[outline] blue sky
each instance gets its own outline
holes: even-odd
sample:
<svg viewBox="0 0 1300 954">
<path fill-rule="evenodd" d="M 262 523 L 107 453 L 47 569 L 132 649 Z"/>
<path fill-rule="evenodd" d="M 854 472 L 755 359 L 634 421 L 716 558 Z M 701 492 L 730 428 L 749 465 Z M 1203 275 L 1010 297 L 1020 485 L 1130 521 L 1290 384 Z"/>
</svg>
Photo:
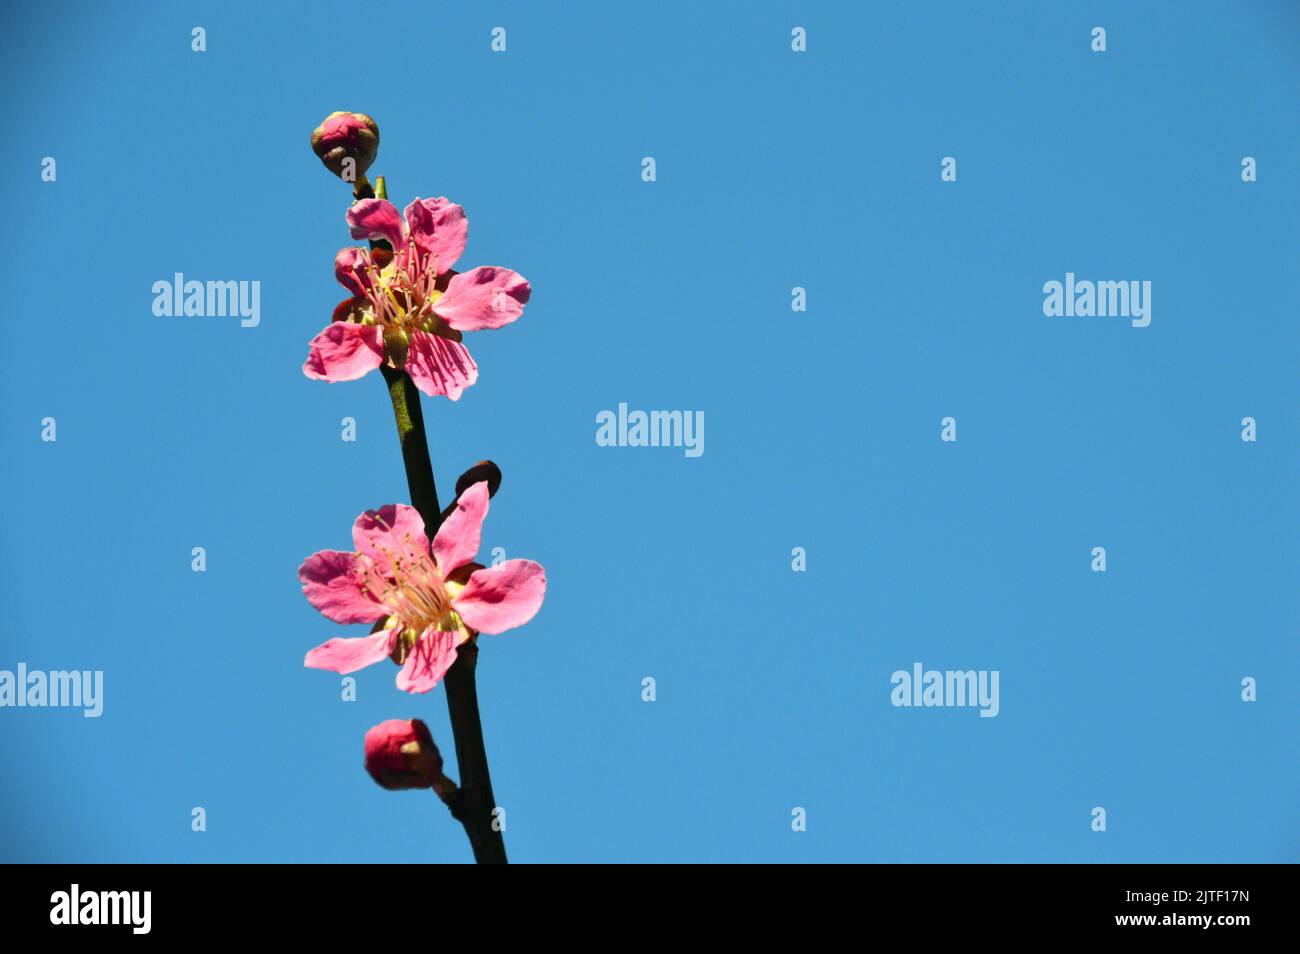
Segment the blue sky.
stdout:
<svg viewBox="0 0 1300 954">
<path fill-rule="evenodd" d="M 8 136 L 9 344 L 0 360 L 4 596 L 0 668 L 104 670 L 103 717 L 62 709 L 0 708 L 0 858 L 30 861 L 469 861 L 466 838 L 429 794 L 383 792 L 361 771 L 361 735 L 381 719 L 420 716 L 451 755 L 444 694 L 400 694 L 387 664 L 358 674 L 358 700 L 342 702 L 338 676 L 301 667 L 304 651 L 340 631 L 303 600 L 294 573 L 313 550 L 346 547 L 355 514 L 408 493 L 381 379 L 329 386 L 301 375 L 307 344 L 344 294 L 331 275 L 349 195 L 307 148 L 310 130 L 332 109 L 368 111 L 381 125 L 380 172 L 396 201 L 441 194 L 465 205 L 472 228 L 463 263 L 511 266 L 534 285 L 524 318 L 506 329 L 466 336 L 481 377 L 458 403 L 425 399 L 429 441 L 444 498 L 462 468 L 489 456 L 505 471 L 483 542 L 547 566 L 547 604 L 527 628 L 482 641 L 478 682 L 493 776 L 512 861 L 1295 861 L 1297 840 L 1296 455 L 1297 11 L 1290 3 L 739 4 L 534 4 L 27 4 L 0 39 Z M 1042 285 L 1071 271 L 1083 279 L 1152 281 L 1152 322 L 1044 317 Z M 1000 671 L 1000 712 L 891 706 L 891 672 L 925 667 Z M 173 276 L 261 282 L 261 322 L 153 316 L 151 286 Z M 595 415 L 618 407 L 704 411 L 706 450 L 597 447 Z M 808 52 L 791 52 L 791 27 L 807 28 Z M 1107 547 L 1107 573 L 1090 571 L 1092 547 Z M 958 159 L 958 181 L 940 182 L 942 157 Z M 1241 157 L 1257 158 L 1258 182 L 1241 181 Z M 507 28 L 507 52 L 489 50 L 492 27 Z M 207 572 L 191 572 L 191 547 L 206 547 Z M 957 418 L 957 442 L 939 440 L 944 416 Z M 807 312 L 791 312 L 792 287 L 807 289 Z M 1239 439 L 1244 416 L 1257 419 L 1258 441 Z M 207 832 L 191 832 L 192 807 L 207 810 Z M 1089 50 L 1096 25 L 1107 28 L 1107 52 Z M 357 419 L 357 441 L 340 440 L 342 417 Z M 206 28 L 207 52 L 191 51 L 192 27 Z M 791 572 L 794 546 L 807 549 L 807 572 Z M 1258 702 L 1239 697 L 1246 676 L 1258 679 Z M 641 702 L 643 677 L 657 680 L 657 702 Z M 40 440 L 44 417 L 57 419 L 57 442 Z M 41 181 L 43 157 L 57 159 L 57 181 Z M 656 158 L 657 181 L 641 180 L 642 157 Z"/>
</svg>

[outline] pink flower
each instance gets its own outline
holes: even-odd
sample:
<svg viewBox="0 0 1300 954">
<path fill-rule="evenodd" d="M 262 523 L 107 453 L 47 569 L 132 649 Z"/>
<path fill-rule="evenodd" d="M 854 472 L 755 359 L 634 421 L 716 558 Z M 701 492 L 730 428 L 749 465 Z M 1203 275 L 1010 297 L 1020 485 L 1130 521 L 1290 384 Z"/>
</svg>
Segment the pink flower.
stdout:
<svg viewBox="0 0 1300 954">
<path fill-rule="evenodd" d="M 451 270 L 465 248 L 469 226 L 463 209 L 445 198 L 416 199 L 406 208 L 404 218 L 386 199 L 361 199 L 350 208 L 346 217 L 353 238 L 386 240 L 393 249 L 346 248 L 335 259 L 336 279 L 354 295 L 335 309 L 333 322 L 311 341 L 304 372 L 308 377 L 332 382 L 354 380 L 385 363 L 392 368 L 405 369 L 420 390 L 429 395 L 445 395 L 455 401 L 477 378 L 477 366 L 461 343 L 462 331 L 497 328 L 517 320 L 530 296 L 530 284 L 513 270 L 482 266 L 460 274 Z"/>
<path fill-rule="evenodd" d="M 443 761 L 426 725 L 420 719 L 406 720 L 393 719 L 383 722 L 367 731 L 365 738 L 365 768 L 378 784 L 387 789 L 393 790 L 434 787 L 442 778 Z"/>
<path fill-rule="evenodd" d="M 337 623 L 376 623 L 369 637 L 331 639 L 307 653 L 304 665 L 347 674 L 390 657 L 402 667 L 395 680 L 398 688 L 414 693 L 432 690 L 456 659 L 457 647 L 480 633 L 497 634 L 527 623 L 541 607 L 547 583 L 543 567 L 529 560 L 512 559 L 490 568 L 471 562 L 480 547 L 481 527 L 488 510 L 488 482 L 481 480 L 465 490 L 429 545 L 422 519 L 414 508 L 398 503 L 360 514 L 353 527 L 354 552 L 322 550 L 305 559 L 298 572 L 307 600 L 324 615 Z"/>
</svg>

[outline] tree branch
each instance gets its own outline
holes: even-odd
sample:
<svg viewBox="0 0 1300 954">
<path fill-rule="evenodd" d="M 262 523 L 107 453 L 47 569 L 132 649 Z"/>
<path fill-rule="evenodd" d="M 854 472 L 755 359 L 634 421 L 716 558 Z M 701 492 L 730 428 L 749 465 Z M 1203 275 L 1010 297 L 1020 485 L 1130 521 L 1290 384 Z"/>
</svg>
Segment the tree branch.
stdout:
<svg viewBox="0 0 1300 954">
<path fill-rule="evenodd" d="M 503 834 L 494 827 L 493 811 L 495 807 L 477 697 L 475 674 L 478 646 L 472 641 L 460 647 L 456 661 L 443 678 L 454 740 L 460 783 L 452 813 L 462 824 L 470 841 L 476 862 L 482 864 L 507 863 Z M 412 506 L 420 513 L 431 541 L 443 519 L 439 504 L 418 391 L 406 373 L 384 366 L 382 370 L 393 407 Z"/>
</svg>

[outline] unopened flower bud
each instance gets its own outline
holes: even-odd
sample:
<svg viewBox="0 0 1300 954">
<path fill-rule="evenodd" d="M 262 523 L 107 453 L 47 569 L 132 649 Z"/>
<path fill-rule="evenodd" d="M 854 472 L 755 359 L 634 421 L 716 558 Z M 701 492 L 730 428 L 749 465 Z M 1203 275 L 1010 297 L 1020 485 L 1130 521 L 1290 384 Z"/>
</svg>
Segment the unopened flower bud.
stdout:
<svg viewBox="0 0 1300 954">
<path fill-rule="evenodd" d="M 456 483 L 455 489 L 457 498 L 474 484 L 483 481 L 488 483 L 489 497 L 494 496 L 500 487 L 502 476 L 500 468 L 491 461 L 480 461 L 470 468 L 459 477 Z"/>
<path fill-rule="evenodd" d="M 432 788 L 442 780 L 443 761 L 426 725 L 420 719 L 404 720 L 395 719 L 383 722 L 369 730 L 365 737 L 365 768 L 380 786 L 391 790 Z"/>
<path fill-rule="evenodd" d="M 313 150 L 331 172 L 348 182 L 355 183 L 364 179 L 364 175 L 375 160 L 379 143 L 379 129 L 374 120 L 365 114 L 349 112 L 334 112 L 313 131 L 311 139 Z"/>
</svg>

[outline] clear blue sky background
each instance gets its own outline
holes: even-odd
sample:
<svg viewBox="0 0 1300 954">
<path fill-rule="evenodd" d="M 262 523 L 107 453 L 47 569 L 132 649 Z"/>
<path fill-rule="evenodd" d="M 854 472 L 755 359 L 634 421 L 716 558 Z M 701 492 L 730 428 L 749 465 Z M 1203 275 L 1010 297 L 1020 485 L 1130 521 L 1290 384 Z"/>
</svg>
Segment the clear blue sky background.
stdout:
<svg viewBox="0 0 1300 954">
<path fill-rule="evenodd" d="M 472 227 L 464 265 L 505 264 L 530 278 L 535 294 L 518 324 L 466 337 L 482 376 L 459 403 L 425 400 L 429 439 L 444 496 L 463 467 L 490 456 L 505 470 L 483 543 L 545 563 L 551 585 L 542 613 L 523 630 L 483 640 L 479 684 L 493 774 L 512 860 L 1287 861 L 1297 857 L 1296 659 L 1297 93 L 1300 18 L 1293 3 L 720 4 L 486 3 L 15 4 L 0 46 L 4 77 L 8 290 L 2 372 L 3 621 L 0 668 L 104 669 L 105 712 L 0 709 L 0 856 L 7 860 L 468 861 L 466 838 L 427 793 L 385 793 L 361 771 L 363 731 L 384 718 L 421 716 L 450 754 L 444 693 L 400 694 L 388 664 L 359 673 L 359 700 L 343 703 L 337 675 L 302 668 L 304 651 L 341 631 L 305 603 L 294 572 L 311 551 L 346 546 L 356 513 L 408 495 L 381 379 L 327 386 L 301 375 L 307 344 L 343 296 L 331 271 L 349 195 L 308 150 L 308 133 L 332 109 L 369 111 L 383 129 L 379 163 L 395 199 L 444 194 L 466 206 Z M 893 708 L 889 674 L 918 660 L 928 667 L 1001 670 L 1001 714 Z M 1064 275 L 1153 281 L 1152 324 L 1043 317 L 1041 286 Z M 151 285 L 180 271 L 190 278 L 261 281 L 261 325 L 153 316 Z M 595 446 L 595 414 L 618 405 L 705 411 L 705 453 Z M 958 418 L 958 443 L 940 443 L 940 418 Z M 958 182 L 940 183 L 941 157 L 958 158 Z M 1092 26 L 1108 29 L 1108 53 L 1089 51 Z M 808 53 L 790 52 L 792 26 L 807 27 Z M 1258 678 L 1259 702 L 1240 701 L 1242 677 Z M 1109 549 L 1108 573 L 1088 569 L 1096 545 Z M 208 572 L 190 571 L 192 546 L 207 547 Z M 1240 181 L 1245 155 L 1258 158 L 1259 182 Z M 58 443 L 39 440 L 44 416 L 57 417 Z M 192 26 L 207 28 L 207 53 L 190 51 Z M 508 29 L 508 53 L 488 49 L 496 25 Z M 1108 832 L 1089 830 L 1093 806 L 1107 808 Z M 57 158 L 57 182 L 40 181 L 41 157 Z M 1258 419 L 1258 443 L 1239 439 L 1245 415 Z M 808 312 L 791 313 L 794 285 L 807 288 Z M 658 702 L 641 702 L 642 677 L 658 680 Z M 340 441 L 342 417 L 357 418 L 358 441 Z M 791 572 L 793 546 L 807 548 L 808 572 Z M 192 807 L 206 808 L 208 831 L 191 832 Z M 808 831 L 791 831 L 792 807 L 807 809 Z M 645 155 L 657 158 L 658 182 L 640 179 Z"/>
</svg>

